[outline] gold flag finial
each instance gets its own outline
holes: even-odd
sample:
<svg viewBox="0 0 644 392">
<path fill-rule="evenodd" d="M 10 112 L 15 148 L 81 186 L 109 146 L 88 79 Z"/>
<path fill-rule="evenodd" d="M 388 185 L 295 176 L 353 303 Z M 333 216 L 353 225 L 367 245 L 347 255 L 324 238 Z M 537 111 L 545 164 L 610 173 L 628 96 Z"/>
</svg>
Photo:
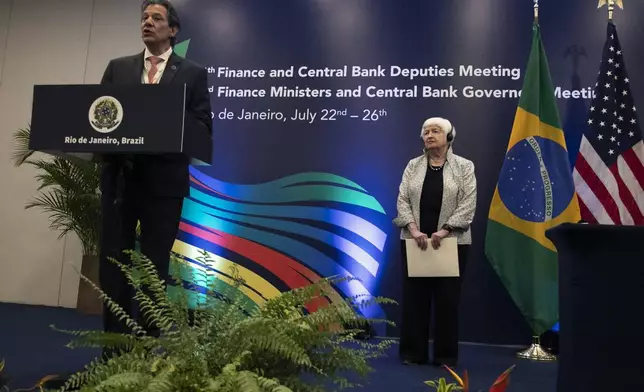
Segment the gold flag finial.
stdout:
<svg viewBox="0 0 644 392">
<path fill-rule="evenodd" d="M 608 9 L 609 16 L 609 20 L 612 21 L 613 17 L 614 5 L 616 4 L 620 9 L 624 9 L 623 4 L 623 0 L 599 0 L 598 7 L 596 8 L 601 8 L 602 6 L 607 5 Z"/>
<path fill-rule="evenodd" d="M 538 21 L 538 15 L 539 7 L 538 0 L 534 0 L 534 7 L 533 5 L 534 11 L 534 20 L 537 21 Z"/>
<path fill-rule="evenodd" d="M 616 4 L 619 8 L 623 9 L 623 0 L 599 0 L 598 7 L 596 8 L 600 8 L 605 5 L 610 5 L 610 3 Z"/>
</svg>

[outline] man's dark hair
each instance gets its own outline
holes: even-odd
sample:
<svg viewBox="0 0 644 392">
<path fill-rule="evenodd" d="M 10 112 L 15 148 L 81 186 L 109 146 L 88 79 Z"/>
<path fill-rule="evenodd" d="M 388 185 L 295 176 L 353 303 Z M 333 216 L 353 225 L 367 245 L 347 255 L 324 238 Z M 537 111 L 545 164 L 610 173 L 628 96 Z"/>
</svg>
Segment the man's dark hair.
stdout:
<svg viewBox="0 0 644 392">
<path fill-rule="evenodd" d="M 167 16 L 169 27 L 177 27 L 177 30 L 180 31 L 181 27 L 180 19 L 176 10 L 172 4 L 169 0 L 144 0 L 141 8 L 141 12 L 144 12 L 147 7 L 153 5 L 160 5 L 166 8 L 167 12 Z M 176 37 L 171 37 L 171 45 L 174 46 L 176 42 Z"/>
</svg>

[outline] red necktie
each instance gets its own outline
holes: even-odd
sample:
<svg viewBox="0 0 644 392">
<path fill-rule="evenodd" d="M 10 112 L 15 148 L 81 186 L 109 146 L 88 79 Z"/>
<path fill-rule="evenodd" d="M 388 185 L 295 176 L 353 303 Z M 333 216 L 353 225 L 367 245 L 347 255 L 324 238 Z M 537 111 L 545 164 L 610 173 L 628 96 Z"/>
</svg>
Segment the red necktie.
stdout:
<svg viewBox="0 0 644 392">
<path fill-rule="evenodd" d="M 158 69 L 157 65 L 163 61 L 163 59 L 159 57 L 153 56 L 151 56 L 147 59 L 149 60 L 151 64 L 151 68 L 148 72 L 148 82 L 149 84 L 153 84 L 154 77 L 157 73 Z"/>
</svg>

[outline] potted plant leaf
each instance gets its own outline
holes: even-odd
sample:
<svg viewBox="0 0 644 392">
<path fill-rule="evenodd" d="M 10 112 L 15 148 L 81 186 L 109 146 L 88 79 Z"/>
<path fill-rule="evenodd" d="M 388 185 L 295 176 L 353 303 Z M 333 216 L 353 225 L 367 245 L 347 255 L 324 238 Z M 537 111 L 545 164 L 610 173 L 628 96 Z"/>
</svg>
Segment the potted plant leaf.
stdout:
<svg viewBox="0 0 644 392">
<path fill-rule="evenodd" d="M 25 205 L 25 209 L 39 208 L 50 216 L 50 228 L 59 232 L 59 240 L 72 231 L 79 238 L 82 246 L 82 260 L 81 273 L 98 285 L 98 238 L 100 219 L 100 162 L 72 157 L 49 156 L 37 157 L 34 151 L 29 149 L 30 127 L 16 130 L 13 136 L 16 146 L 13 156 L 14 166 L 28 165 L 36 169 L 36 179 L 38 183 L 37 194 Z M 97 295 L 88 284 L 81 280 L 79 284 L 77 307 L 82 312 L 92 314 L 101 314 L 103 306 Z"/>
<path fill-rule="evenodd" d="M 131 261 L 126 264 L 112 260 L 122 270 L 135 293 L 135 299 L 141 303 L 144 318 L 161 328 L 160 337 L 149 337 L 142 327 L 99 289 L 95 287 L 111 312 L 123 320 L 133 332 L 120 334 L 97 331 L 68 331 L 74 338 L 68 346 L 72 348 L 89 347 L 109 348 L 114 355 L 98 358 L 86 366 L 85 370 L 69 378 L 61 391 L 163 391 L 186 392 L 208 391 L 227 392 L 271 391 L 275 392 L 308 391 L 323 391 L 331 387 L 337 390 L 357 386 L 346 377 L 365 376 L 372 371 L 369 361 L 384 354 L 394 341 L 385 339 L 371 343 L 354 340 L 364 322 L 394 324 L 386 320 L 367 319 L 359 315 L 358 309 L 375 304 L 396 303 L 385 298 L 356 296 L 309 312 L 309 305 L 329 296 L 333 285 L 344 283 L 354 278 L 325 278 L 304 287 L 284 292 L 259 304 L 248 301 L 245 284 L 234 265 L 225 275 L 206 270 L 195 270 L 174 255 L 171 273 L 173 282 L 165 282 L 160 279 L 154 266 L 146 257 L 135 251 L 128 251 Z M 204 251 L 198 261 L 205 266 L 213 264 L 209 254 Z M 198 286 L 186 282 L 199 282 Z"/>
<path fill-rule="evenodd" d="M 449 392 L 456 391 L 469 392 L 469 380 L 467 371 L 464 372 L 463 377 L 461 377 L 453 370 L 449 366 L 444 366 L 457 382 L 448 384 L 445 378 L 441 378 L 437 381 L 425 381 L 425 384 L 434 388 L 438 392 Z M 510 382 L 510 374 L 515 367 L 514 365 L 507 369 L 499 376 L 497 378 L 493 384 L 489 389 L 488 392 L 505 392 Z"/>
</svg>

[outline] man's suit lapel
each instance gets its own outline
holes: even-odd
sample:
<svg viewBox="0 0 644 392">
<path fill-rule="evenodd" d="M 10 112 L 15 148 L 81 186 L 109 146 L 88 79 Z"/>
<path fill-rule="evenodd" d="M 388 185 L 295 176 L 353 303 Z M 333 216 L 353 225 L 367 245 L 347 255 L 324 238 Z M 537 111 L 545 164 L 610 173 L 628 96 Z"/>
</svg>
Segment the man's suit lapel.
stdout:
<svg viewBox="0 0 644 392">
<path fill-rule="evenodd" d="M 142 51 L 140 55 L 136 56 L 134 60 L 133 71 L 133 76 L 132 74 L 133 80 L 132 84 L 141 84 L 142 82 L 142 77 L 144 70 L 144 53 L 146 52 Z"/>
<path fill-rule="evenodd" d="M 181 57 L 173 53 L 172 53 L 168 60 L 168 64 L 166 66 L 160 81 L 159 80 L 159 84 L 169 84 L 179 70 L 181 65 L 182 59 Z"/>
</svg>

